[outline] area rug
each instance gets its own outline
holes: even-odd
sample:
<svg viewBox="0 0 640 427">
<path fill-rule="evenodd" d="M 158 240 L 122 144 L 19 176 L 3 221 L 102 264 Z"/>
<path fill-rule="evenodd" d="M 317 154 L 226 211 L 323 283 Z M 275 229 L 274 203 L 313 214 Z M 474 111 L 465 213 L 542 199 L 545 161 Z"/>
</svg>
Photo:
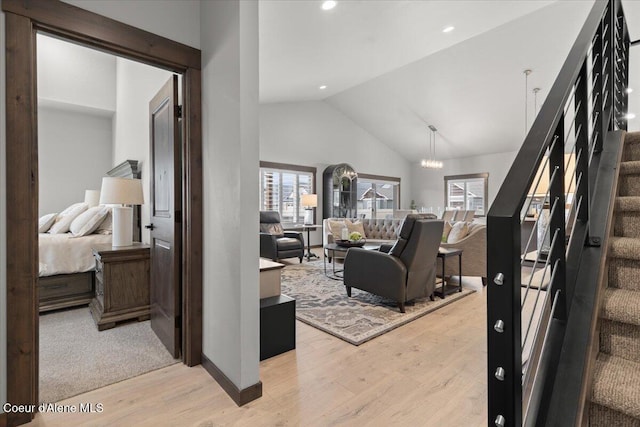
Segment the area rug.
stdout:
<svg viewBox="0 0 640 427">
<path fill-rule="evenodd" d="M 461 293 L 455 293 L 443 299 L 436 297 L 433 302 L 429 298 L 417 299 L 414 304 L 405 306 L 406 313 L 400 313 L 394 301 L 353 288 L 351 298 L 347 297 L 345 288 L 342 281 L 330 279 L 324 275 L 322 260 L 288 265 L 282 271 L 282 293 L 296 299 L 296 319 L 357 346 L 385 333 L 456 301 L 476 291 L 464 288 Z M 331 266 L 327 264 L 328 271 Z"/>
<path fill-rule="evenodd" d="M 152 330 L 149 321 L 123 323 L 112 329 L 98 331 L 87 306 L 82 308 L 41 314 L 39 334 L 40 351 L 39 368 L 40 377 L 39 398 L 40 402 L 50 403 L 127 379 L 179 362 L 168 352 Z"/>
</svg>

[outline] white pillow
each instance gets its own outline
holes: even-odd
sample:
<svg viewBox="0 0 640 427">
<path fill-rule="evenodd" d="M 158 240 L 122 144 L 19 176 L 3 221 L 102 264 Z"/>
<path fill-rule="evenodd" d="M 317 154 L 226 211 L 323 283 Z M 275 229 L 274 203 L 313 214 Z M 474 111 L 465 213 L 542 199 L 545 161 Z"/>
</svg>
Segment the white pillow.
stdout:
<svg viewBox="0 0 640 427">
<path fill-rule="evenodd" d="M 95 232 L 95 234 L 99 234 L 108 235 L 112 234 L 112 210 L 110 207 L 106 207 L 108 211 L 107 215 L 106 216 L 103 221 L 99 225 Z"/>
<path fill-rule="evenodd" d="M 67 233 L 72 222 L 75 218 L 88 209 L 88 205 L 85 203 L 77 203 L 70 206 L 60 213 L 56 218 L 55 223 L 51 227 L 47 233 L 54 234 L 58 234 Z"/>
<path fill-rule="evenodd" d="M 469 233 L 469 223 L 460 221 L 455 223 L 452 227 L 451 231 L 450 231 L 447 239 L 447 243 L 455 243 L 465 238 Z"/>
<path fill-rule="evenodd" d="M 70 226 L 70 232 L 76 237 L 89 235 L 89 234 L 93 233 L 104 220 L 109 212 L 108 208 L 103 206 L 96 206 L 89 209 L 82 213 L 73 220 Z"/>
<path fill-rule="evenodd" d="M 52 213 L 43 216 L 39 218 L 38 232 L 41 233 L 46 233 L 51 227 L 53 225 L 58 214 L 56 213 Z"/>
</svg>

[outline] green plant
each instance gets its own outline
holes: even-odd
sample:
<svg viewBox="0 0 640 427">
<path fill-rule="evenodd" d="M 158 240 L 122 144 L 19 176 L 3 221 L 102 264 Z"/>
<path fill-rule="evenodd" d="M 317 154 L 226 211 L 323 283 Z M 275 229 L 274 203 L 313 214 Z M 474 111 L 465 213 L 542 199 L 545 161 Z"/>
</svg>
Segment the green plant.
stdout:
<svg viewBox="0 0 640 427">
<path fill-rule="evenodd" d="M 358 241 L 362 239 L 362 234 L 358 232 L 351 232 L 349 235 L 349 240 L 352 241 Z"/>
</svg>

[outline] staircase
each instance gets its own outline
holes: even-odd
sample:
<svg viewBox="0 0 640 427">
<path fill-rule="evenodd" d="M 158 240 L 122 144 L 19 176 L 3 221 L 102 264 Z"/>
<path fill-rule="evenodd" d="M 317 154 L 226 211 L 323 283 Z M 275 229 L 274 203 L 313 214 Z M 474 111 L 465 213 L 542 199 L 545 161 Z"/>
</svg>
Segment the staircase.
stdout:
<svg viewBox="0 0 640 427">
<path fill-rule="evenodd" d="M 608 255 L 608 286 L 604 292 L 599 322 L 600 328 L 599 351 L 595 365 L 589 417 L 591 426 L 640 427 L 640 131 L 626 134 L 622 161 L 619 172 L 619 191 L 614 210 L 614 235 L 611 239 Z"/>
</svg>

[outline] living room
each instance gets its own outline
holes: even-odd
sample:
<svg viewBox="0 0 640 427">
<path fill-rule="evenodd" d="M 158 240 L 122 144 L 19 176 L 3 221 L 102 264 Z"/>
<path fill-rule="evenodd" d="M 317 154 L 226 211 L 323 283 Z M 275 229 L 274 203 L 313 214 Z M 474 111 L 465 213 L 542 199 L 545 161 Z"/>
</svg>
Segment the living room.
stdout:
<svg viewBox="0 0 640 427">
<path fill-rule="evenodd" d="M 435 10 L 428 4 L 405 4 L 399 8 L 388 4 L 359 5 L 327 2 L 335 7 L 327 9 L 311 3 L 261 3 L 260 56 L 260 111 L 261 211 L 279 210 L 284 230 L 297 229 L 302 221 L 318 225 L 301 233 L 321 258 L 303 260 L 310 265 L 323 267 L 324 275 L 341 281 L 342 257 L 327 249 L 327 235 L 331 235 L 326 218 L 344 215 L 325 212 L 332 203 L 326 172 L 336 164 L 349 164 L 361 183 L 376 176 L 398 184 L 391 199 L 359 184 L 350 216 L 365 218 L 365 227 L 378 217 L 381 221 L 373 227 L 394 227 L 388 242 L 393 245 L 407 212 L 429 213 L 440 219 L 446 209 L 461 208 L 449 199 L 457 183 L 449 178 L 477 176 L 480 192 L 473 202 L 462 200 L 463 211 L 473 203 L 473 224 L 483 224 L 487 211 L 515 157 L 520 142 L 537 111 L 553 81 L 582 23 L 580 18 L 589 11 L 589 3 L 522 3 L 501 15 L 480 5 L 488 19 L 473 20 L 470 11 L 455 17 L 456 6 L 441 9 L 438 16 L 428 15 Z M 319 309 L 315 306 L 348 300 L 341 283 L 332 283 L 316 270 L 295 266 L 295 255 L 292 251 L 284 262 L 283 288 L 297 299 L 297 319 L 358 345 L 380 334 L 365 334 L 357 324 L 360 315 L 342 313 L 338 325 L 328 318 L 337 315 L 333 308 Z M 481 291 L 486 281 L 486 236 L 460 256 L 459 278 L 448 278 L 468 290 Z M 433 310 L 426 301 L 411 317 L 389 321 L 388 306 L 376 320 L 368 319 L 374 329 L 389 330 Z M 386 199 L 384 213 L 363 209 L 368 190 Z M 312 218 L 303 217 L 302 194 L 317 194 Z M 441 161 L 441 168 L 423 168 L 420 159 Z M 563 40 L 550 54 L 545 40 Z M 410 39 L 427 40 L 420 46 L 410 43 L 403 52 L 400 47 Z M 261 256 L 279 261 L 276 254 L 261 248 Z M 480 264 L 472 277 L 466 270 L 471 264 Z M 360 335 L 340 334 L 340 330 L 356 329 Z M 385 16 L 391 27 L 375 26 Z M 359 14 L 368 14 L 371 23 L 360 22 Z M 465 235 L 442 246 L 452 248 Z M 488 125 L 501 116 L 501 126 Z M 454 258 L 446 270 L 452 277 Z M 498 94 L 502 102 L 487 102 Z M 304 281 L 314 284 L 302 292 Z M 544 35 L 540 31 L 541 23 L 546 23 Z M 381 306 L 389 305 L 389 301 L 377 302 Z M 457 28 L 447 28 L 455 20 Z M 446 244 L 448 229 L 442 238 Z"/>
</svg>

